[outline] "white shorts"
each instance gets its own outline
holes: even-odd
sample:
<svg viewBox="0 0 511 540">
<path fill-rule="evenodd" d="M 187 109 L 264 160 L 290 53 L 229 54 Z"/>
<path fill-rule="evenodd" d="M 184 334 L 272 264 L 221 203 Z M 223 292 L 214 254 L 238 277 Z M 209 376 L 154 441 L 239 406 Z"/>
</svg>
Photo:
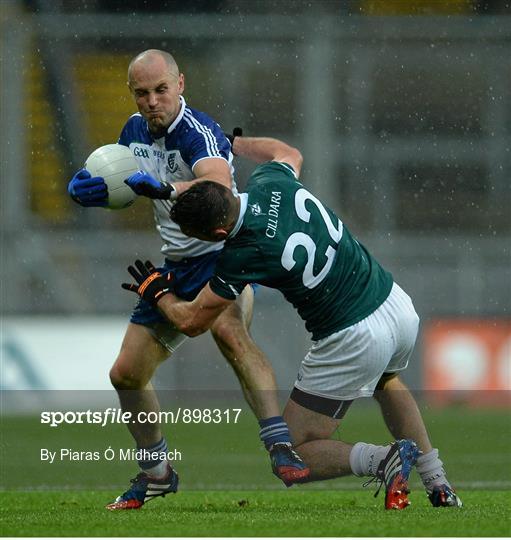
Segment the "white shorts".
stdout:
<svg viewBox="0 0 511 540">
<path fill-rule="evenodd" d="M 395 282 L 388 297 L 376 311 L 358 323 L 318 341 L 314 341 L 311 348 L 301 364 L 295 384 L 295 388 L 312 395 L 343 401 L 372 396 L 376 386 L 383 373 L 396 373 L 406 368 L 414 347 L 418 331 L 419 319 L 410 298 Z"/>
</svg>

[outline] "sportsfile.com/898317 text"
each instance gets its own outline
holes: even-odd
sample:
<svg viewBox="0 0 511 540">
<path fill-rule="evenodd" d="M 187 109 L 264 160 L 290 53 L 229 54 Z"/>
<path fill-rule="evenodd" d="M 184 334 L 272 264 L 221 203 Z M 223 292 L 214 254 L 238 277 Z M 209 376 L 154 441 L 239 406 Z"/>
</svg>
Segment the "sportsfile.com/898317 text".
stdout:
<svg viewBox="0 0 511 540">
<path fill-rule="evenodd" d="M 94 411 L 90 410 L 82 411 L 41 411 L 40 420 L 41 424 L 47 424 L 51 427 L 57 427 L 63 424 L 92 424 L 104 427 L 110 424 L 127 424 L 131 423 L 152 424 L 175 424 L 179 423 L 190 424 L 202 424 L 238 423 L 242 408 L 185 408 L 179 407 L 172 411 L 142 411 L 136 414 L 116 408 L 108 408 L 102 411 Z"/>
</svg>

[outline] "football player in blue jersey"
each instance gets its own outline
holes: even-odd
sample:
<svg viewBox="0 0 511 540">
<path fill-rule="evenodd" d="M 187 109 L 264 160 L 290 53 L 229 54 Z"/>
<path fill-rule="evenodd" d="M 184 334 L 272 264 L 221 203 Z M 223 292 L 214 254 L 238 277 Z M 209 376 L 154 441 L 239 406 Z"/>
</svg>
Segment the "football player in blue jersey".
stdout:
<svg viewBox="0 0 511 540">
<path fill-rule="evenodd" d="M 284 413 L 298 452 L 310 467 L 310 475 L 305 481 L 320 480 L 351 474 L 367 476 L 385 486 L 385 509 L 402 509 L 408 505 L 408 477 L 415 463 L 432 506 L 461 506 L 461 501 L 448 481 L 437 449 L 433 448 L 416 402 L 398 376 L 407 366 L 415 344 L 419 320 L 410 298 L 394 281 L 392 277 L 350 233 L 340 219 L 298 181 L 302 160 L 301 152 L 275 139 L 236 137 L 232 145 L 236 153 L 260 163 L 248 181 L 247 192 L 237 195 L 214 182 L 201 182 L 180 196 L 171 210 L 171 217 L 186 234 L 205 240 L 225 242 L 222 253 L 217 260 L 213 277 L 191 303 L 179 299 L 167 288 L 165 280 L 150 263 L 138 261 L 127 269 L 137 282 L 123 286 L 158 305 L 159 309 L 184 332 L 193 336 L 206 331 L 243 291 L 248 283 L 256 282 L 280 290 L 299 312 L 312 336 L 311 348 L 303 361 Z M 390 445 L 381 446 L 360 442 L 353 445 L 330 439 L 353 400 L 373 395 L 378 402 L 389 430 L 397 440 Z"/>
<path fill-rule="evenodd" d="M 177 196 L 199 181 L 206 179 L 215 181 L 236 193 L 233 177 L 231 145 L 218 124 L 205 114 L 189 107 L 184 100 L 184 77 L 172 56 L 168 52 L 152 49 L 140 53 L 129 63 L 127 84 L 139 111 L 130 117 L 121 132 L 119 143 L 131 149 L 141 169 L 125 181 L 138 194 L 152 199 L 157 229 L 163 241 L 164 264 L 159 270 L 164 275 L 174 277 L 170 286 L 177 296 L 185 300 L 193 300 L 210 278 L 223 245 L 187 237 L 169 217 L 169 212 Z M 286 483 L 305 478 L 310 471 L 292 449 L 289 431 L 279 409 L 274 373 L 264 355 L 251 339 L 248 329 L 252 317 L 253 289 L 248 285 L 234 304 L 224 311 L 211 327 L 212 334 L 218 346 L 237 374 L 246 398 L 260 423 L 260 436 L 270 454 L 274 473 Z M 119 354 L 110 372 L 111 381 L 118 393 L 122 409 L 133 413 L 134 419 L 139 412 L 159 411 L 158 401 L 150 381 L 158 366 L 187 338 L 165 319 L 153 303 L 141 298 L 132 315 Z M 148 500 L 177 490 L 178 476 L 165 458 L 167 443 L 158 424 L 136 423 L 127 424 L 138 448 L 155 457 L 139 461 L 142 472 L 138 474 L 131 487 L 106 508 L 113 510 L 139 508 Z M 73 200 L 85 207 L 104 206 L 108 204 L 108 192 L 103 178 L 92 176 L 83 168 L 70 181 L 68 191 Z"/>
</svg>

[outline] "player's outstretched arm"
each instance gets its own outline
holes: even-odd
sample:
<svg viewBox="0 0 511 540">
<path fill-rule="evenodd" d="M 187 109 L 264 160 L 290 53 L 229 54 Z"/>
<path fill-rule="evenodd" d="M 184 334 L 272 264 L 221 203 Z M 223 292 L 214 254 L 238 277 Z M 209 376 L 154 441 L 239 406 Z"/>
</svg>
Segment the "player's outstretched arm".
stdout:
<svg viewBox="0 0 511 540">
<path fill-rule="evenodd" d="M 206 284 L 197 297 L 191 302 L 184 301 L 172 294 L 165 295 L 157 302 L 157 306 L 164 316 L 175 325 L 179 331 L 191 337 L 195 337 L 209 330 L 216 319 L 233 301 L 219 296 L 211 290 L 209 284 Z"/>
<path fill-rule="evenodd" d="M 175 183 L 174 186 L 176 189 L 178 196 L 196 183 L 205 180 L 215 181 L 231 189 L 232 185 L 232 178 L 230 169 L 227 161 L 221 158 L 211 157 L 200 160 L 193 166 L 193 172 L 196 177 L 194 180 L 186 182 Z"/>
<path fill-rule="evenodd" d="M 284 162 L 292 166 L 297 176 L 299 176 L 303 161 L 303 157 L 299 150 L 277 139 L 262 137 L 247 137 L 235 136 L 233 142 L 233 153 L 259 163 L 270 161 Z"/>
<path fill-rule="evenodd" d="M 197 163 L 193 170 L 197 178 L 191 181 L 183 182 L 177 182 L 172 184 L 162 181 L 156 179 L 144 171 L 138 171 L 124 181 L 137 195 L 145 196 L 152 199 L 170 200 L 174 200 L 183 192 L 199 181 L 206 180 L 216 181 L 231 189 L 232 179 L 229 167 L 226 161 L 220 158 L 205 158 Z"/>
<path fill-rule="evenodd" d="M 157 307 L 168 320 L 181 332 L 191 337 L 199 335 L 207 331 L 220 313 L 234 301 L 219 296 L 212 291 L 208 284 L 203 288 L 194 301 L 188 302 L 181 299 L 172 294 L 172 283 L 173 277 L 170 273 L 163 275 L 158 271 L 150 261 L 143 262 L 138 260 L 127 268 L 135 283 L 122 283 L 122 288 L 138 294 L 143 299 Z"/>
</svg>

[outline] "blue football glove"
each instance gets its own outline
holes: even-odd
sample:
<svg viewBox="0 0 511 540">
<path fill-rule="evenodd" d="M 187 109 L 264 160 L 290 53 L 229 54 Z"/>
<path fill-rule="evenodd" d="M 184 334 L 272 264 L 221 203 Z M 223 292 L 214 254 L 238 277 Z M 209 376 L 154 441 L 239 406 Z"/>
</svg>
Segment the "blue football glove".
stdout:
<svg viewBox="0 0 511 540">
<path fill-rule="evenodd" d="M 72 178 L 68 185 L 68 193 L 73 200 L 84 207 L 103 207 L 108 205 L 108 189 L 102 177 L 91 177 L 91 174 L 85 169 L 81 169 Z"/>
<path fill-rule="evenodd" d="M 166 182 L 160 182 L 144 171 L 140 170 L 129 177 L 124 181 L 137 195 L 141 195 L 153 199 L 163 199 L 165 200 L 174 199 L 177 194 L 173 185 Z"/>
</svg>

